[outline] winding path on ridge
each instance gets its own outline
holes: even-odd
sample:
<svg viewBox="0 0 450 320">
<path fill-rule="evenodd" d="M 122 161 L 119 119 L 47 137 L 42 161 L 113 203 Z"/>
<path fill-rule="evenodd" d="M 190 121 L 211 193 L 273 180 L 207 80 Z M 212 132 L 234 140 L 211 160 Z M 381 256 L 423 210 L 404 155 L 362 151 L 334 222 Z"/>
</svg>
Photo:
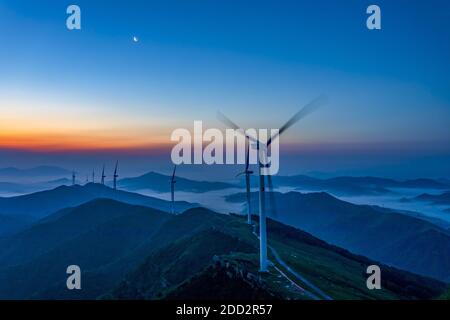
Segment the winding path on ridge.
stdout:
<svg viewBox="0 0 450 320">
<path fill-rule="evenodd" d="M 300 291 L 307 295 L 311 298 L 315 300 L 319 300 L 323 299 L 328 300 L 333 300 L 331 297 L 324 293 L 324 292 L 298 273 L 288 266 L 282 259 L 278 253 L 272 246 L 268 245 L 268 247 L 277 262 L 299 280 L 310 288 L 314 290 L 316 294 L 313 293 L 307 290 L 295 282 L 271 261 L 269 261 L 271 264 L 280 274 L 283 277 L 287 280 Z M 252 232 L 258 240 L 260 238 L 256 232 Z"/>
<path fill-rule="evenodd" d="M 281 265 L 299 280 L 315 291 L 318 295 L 322 296 L 325 300 L 334 300 L 313 284 L 308 280 L 299 274 L 287 265 L 281 258 L 278 253 L 273 247 L 269 246 L 268 246 L 271 251 L 271 252 L 279 264 Z"/>
</svg>

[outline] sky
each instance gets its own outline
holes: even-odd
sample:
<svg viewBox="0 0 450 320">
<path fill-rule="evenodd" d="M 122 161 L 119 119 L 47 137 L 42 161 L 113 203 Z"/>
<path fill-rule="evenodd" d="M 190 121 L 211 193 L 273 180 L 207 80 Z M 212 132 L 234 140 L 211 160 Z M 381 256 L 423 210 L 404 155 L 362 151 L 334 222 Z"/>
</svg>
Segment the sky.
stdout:
<svg viewBox="0 0 450 320">
<path fill-rule="evenodd" d="M 215 119 L 218 109 L 244 127 L 277 128 L 304 105 L 317 96 L 326 94 L 329 103 L 288 131 L 281 141 L 282 163 L 281 174 L 315 171 L 361 173 L 396 176 L 450 176 L 450 3 L 446 1 L 365 1 L 361 0 L 275 1 L 80 1 L 46 1 L 0 0 L 0 166 L 14 165 L 24 167 L 46 164 L 84 168 L 119 157 L 131 173 L 166 168 L 171 146 L 170 133 L 177 128 L 193 129 L 193 120 L 202 120 L 205 127 L 225 128 Z M 366 7 L 375 3 L 381 8 L 382 30 L 366 29 Z M 81 30 L 67 30 L 66 7 L 76 3 L 81 9 Z"/>
</svg>

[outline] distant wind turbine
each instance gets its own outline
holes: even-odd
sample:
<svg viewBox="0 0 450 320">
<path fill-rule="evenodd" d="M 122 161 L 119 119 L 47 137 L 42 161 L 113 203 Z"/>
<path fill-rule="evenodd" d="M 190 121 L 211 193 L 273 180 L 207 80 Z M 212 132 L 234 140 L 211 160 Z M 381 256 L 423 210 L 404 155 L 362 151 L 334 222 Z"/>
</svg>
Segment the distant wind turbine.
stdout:
<svg viewBox="0 0 450 320">
<path fill-rule="evenodd" d="M 104 185 L 105 183 L 105 176 L 106 178 L 105 171 L 105 165 L 103 165 L 102 173 L 101 178 L 101 184 Z"/>
<path fill-rule="evenodd" d="M 175 179 L 176 165 L 174 167 L 172 176 L 170 181 L 171 193 L 171 213 L 174 214 L 174 188 L 176 181 Z"/>
<path fill-rule="evenodd" d="M 259 234 L 260 246 L 260 272 L 267 272 L 268 265 L 267 254 L 267 236 L 266 221 L 265 198 L 264 175 L 261 174 L 262 170 L 264 167 L 262 160 L 267 164 L 267 156 L 268 150 L 272 142 L 280 136 L 280 135 L 297 122 L 315 110 L 327 101 L 323 96 L 315 99 L 306 105 L 286 122 L 279 130 L 278 133 L 269 138 L 267 142 L 265 143 L 257 139 L 246 134 L 246 138 L 252 141 L 256 144 L 259 168 L 259 226 L 260 230 Z M 223 114 L 219 112 L 218 117 L 224 124 L 236 130 L 241 128 Z M 269 188 L 273 189 L 271 175 L 267 176 Z M 270 199 L 274 200 L 273 190 L 271 189 Z M 272 210 L 275 208 L 272 205 Z"/>
<path fill-rule="evenodd" d="M 115 191 L 117 188 L 117 180 L 118 176 L 117 172 L 118 166 L 118 161 L 116 161 L 115 170 L 114 169 L 113 180 L 113 187 Z"/>
<path fill-rule="evenodd" d="M 75 171 L 73 171 L 72 174 L 72 185 L 75 185 L 75 180 L 76 176 L 75 175 Z"/>
</svg>

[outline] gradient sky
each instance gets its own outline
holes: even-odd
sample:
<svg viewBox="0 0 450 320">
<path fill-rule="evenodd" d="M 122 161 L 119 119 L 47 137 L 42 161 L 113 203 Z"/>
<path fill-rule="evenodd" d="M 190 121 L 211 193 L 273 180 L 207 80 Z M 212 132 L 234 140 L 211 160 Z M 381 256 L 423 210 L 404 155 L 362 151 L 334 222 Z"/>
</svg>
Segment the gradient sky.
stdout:
<svg viewBox="0 0 450 320">
<path fill-rule="evenodd" d="M 242 126 L 277 128 L 304 104 L 322 93 L 329 97 L 329 104 L 300 123 L 283 137 L 285 152 L 305 156 L 310 160 L 309 170 L 323 170 L 331 166 L 346 168 L 356 167 L 367 159 L 376 159 L 369 166 L 398 165 L 418 158 L 450 159 L 450 128 L 450 1 L 359 1 L 355 0 L 283 1 L 71 1 L 48 1 L 0 0 L 0 165 L 13 165 L 19 158 L 23 166 L 37 165 L 41 162 L 75 165 L 60 154 L 77 154 L 73 159 L 100 152 L 125 157 L 167 148 L 171 131 L 180 127 L 192 128 L 193 120 L 203 120 L 207 127 L 222 127 L 215 118 L 217 109 L 223 111 Z M 72 3 L 81 6 L 82 31 L 68 31 L 65 25 L 67 6 Z M 365 27 L 367 5 L 378 4 L 382 11 L 382 31 L 370 31 Z M 441 164 L 442 176 L 450 172 L 448 165 Z M 133 36 L 140 38 L 138 44 L 132 41 Z M 328 162 L 333 155 L 338 162 Z"/>
</svg>

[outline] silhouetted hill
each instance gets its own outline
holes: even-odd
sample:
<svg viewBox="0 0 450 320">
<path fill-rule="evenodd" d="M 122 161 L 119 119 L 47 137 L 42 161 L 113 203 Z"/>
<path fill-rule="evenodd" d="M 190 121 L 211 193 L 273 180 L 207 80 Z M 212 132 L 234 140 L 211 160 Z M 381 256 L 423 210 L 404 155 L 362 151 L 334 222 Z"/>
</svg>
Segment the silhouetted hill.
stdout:
<svg viewBox="0 0 450 320">
<path fill-rule="evenodd" d="M 161 174 L 154 172 L 150 172 L 135 178 L 127 178 L 119 180 L 118 185 L 122 188 L 133 191 L 136 190 L 148 189 L 159 192 L 170 192 L 170 182 L 171 176 Z M 194 192 L 199 193 L 216 190 L 219 190 L 233 187 L 234 185 L 227 183 L 221 182 L 199 181 L 184 178 L 176 176 L 176 190 L 181 191 Z"/>
<path fill-rule="evenodd" d="M 87 185 L 61 186 L 53 189 L 15 197 L 0 198 L 0 212 L 11 215 L 15 214 L 32 216 L 36 218 L 41 218 L 58 210 L 68 207 L 79 205 L 97 198 L 107 198 L 132 204 L 142 205 L 166 211 L 170 211 L 170 202 L 156 198 L 121 190 L 116 190 L 100 184 L 88 183 Z M 182 201 L 175 202 L 175 211 L 180 212 L 195 205 Z"/>
<path fill-rule="evenodd" d="M 86 271 L 96 269 L 113 262 L 148 239 L 172 215 L 158 210 L 140 206 L 134 206 L 107 199 L 98 199 L 75 208 L 67 209 L 41 223 L 6 240 L 0 242 L 1 251 L 0 258 L 2 268 L 0 286 L 3 297 L 31 297 L 60 279 L 65 278 L 65 270 L 68 265 L 76 264 Z"/>
<path fill-rule="evenodd" d="M 176 216 L 147 207 L 131 205 L 108 199 L 98 199 L 74 208 L 65 209 L 49 217 L 38 224 L 0 243 L 0 298 L 17 299 L 31 298 L 40 299 L 81 299 L 102 297 L 141 298 L 160 298 L 181 297 L 188 293 L 201 297 L 218 287 L 224 285 L 221 291 L 217 291 L 217 297 L 241 296 L 246 297 L 264 297 L 270 296 L 297 299 L 308 298 L 283 278 L 278 276 L 275 269 L 266 275 L 258 276 L 258 241 L 242 217 L 218 214 L 202 208 L 194 208 Z M 382 290 L 367 290 L 365 268 L 374 262 L 328 244 L 304 232 L 269 220 L 269 243 L 291 267 L 335 299 L 400 299 L 429 298 L 442 294 L 446 285 L 440 282 L 381 265 L 383 276 Z M 65 269 L 72 264 L 78 264 L 82 271 L 82 290 L 67 291 Z M 206 271 L 211 267 L 215 268 L 213 273 Z M 222 267 L 215 267 L 219 260 Z"/>
<path fill-rule="evenodd" d="M 400 268 L 450 282 L 450 235 L 448 231 L 421 219 L 372 206 L 362 205 L 355 205 L 338 199 L 326 193 L 312 193 L 304 194 L 297 192 L 290 192 L 285 194 L 275 193 L 277 215 L 275 218 L 283 222 L 309 232 L 322 239 L 355 252 Z M 228 196 L 229 201 L 244 202 L 244 193 Z M 258 193 L 252 193 L 253 207 L 256 213 L 258 209 Z M 273 211 L 268 207 L 269 215 Z"/>
<path fill-rule="evenodd" d="M 67 208 L 60 211 L 45 218 L 31 227 L 6 239 L 0 240 L 0 245 L 2 249 L 0 253 L 0 265 L 5 266 L 9 266 L 26 263 L 34 258 L 59 246 L 66 241 L 72 240 L 96 227 L 113 219 L 117 219 L 121 217 L 130 217 L 134 214 L 138 213 L 149 214 L 162 218 L 162 211 L 138 206 L 130 206 L 124 203 L 119 202 L 107 199 L 97 199 L 73 208 Z"/>
</svg>

